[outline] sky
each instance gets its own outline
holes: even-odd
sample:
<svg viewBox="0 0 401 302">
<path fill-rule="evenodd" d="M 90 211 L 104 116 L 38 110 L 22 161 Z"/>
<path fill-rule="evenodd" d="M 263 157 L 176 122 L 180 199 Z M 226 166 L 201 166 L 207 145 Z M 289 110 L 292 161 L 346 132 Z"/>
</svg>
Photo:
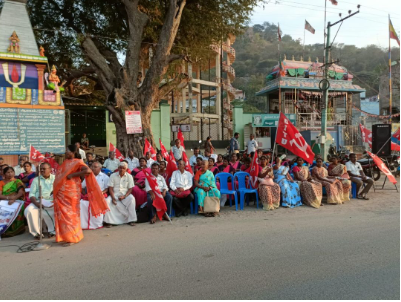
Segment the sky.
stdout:
<svg viewBox="0 0 401 302">
<path fill-rule="evenodd" d="M 329 1 L 327 1 L 327 10 L 326 25 L 329 21 L 333 23 L 341 19 L 338 14 L 342 12 L 342 18 L 348 15 L 348 10 L 357 11 L 357 5 L 361 4 L 360 13 L 344 21 L 334 42 L 349 45 L 355 45 L 359 47 L 374 44 L 384 48 L 388 48 L 388 14 L 390 14 L 393 26 L 400 38 L 400 0 L 337 0 L 338 5 L 334 5 Z M 314 35 L 306 30 L 305 37 L 305 44 L 313 44 L 318 43 L 323 44 L 324 34 L 324 10 L 325 0 L 266 0 L 267 4 L 259 5 L 254 11 L 250 21 L 250 25 L 259 24 L 263 24 L 264 22 L 279 23 L 283 35 L 287 34 L 291 35 L 293 39 L 304 39 L 304 31 L 305 19 L 309 22 L 316 31 Z M 338 29 L 340 24 L 331 27 L 331 42 Z M 391 46 L 398 46 L 396 41 L 392 39 Z"/>
</svg>

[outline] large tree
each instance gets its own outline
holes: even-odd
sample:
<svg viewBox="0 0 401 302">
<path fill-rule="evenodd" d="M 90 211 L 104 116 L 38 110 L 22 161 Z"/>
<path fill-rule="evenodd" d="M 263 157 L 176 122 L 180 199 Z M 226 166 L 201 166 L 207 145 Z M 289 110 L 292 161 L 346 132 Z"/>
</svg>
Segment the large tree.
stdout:
<svg viewBox="0 0 401 302">
<path fill-rule="evenodd" d="M 91 0 L 29 0 L 28 5 L 32 22 L 39 42 L 44 45 L 51 62 L 69 70 L 68 86 L 74 79 L 84 76 L 88 79 L 94 79 L 102 88 L 105 94 L 105 107 L 112 113 L 117 133 L 117 147 L 125 153 L 130 149 L 140 152 L 141 145 L 138 135 L 127 135 L 125 128 L 124 110 L 141 110 L 144 136 L 154 143 L 150 123 L 151 113 L 160 98 L 191 75 L 183 75 L 175 72 L 174 66 L 181 64 L 182 60 L 198 60 L 210 51 L 209 45 L 225 38 L 229 34 L 239 34 L 258 0 Z M 142 76 L 140 68 L 146 64 L 146 73 Z"/>
</svg>

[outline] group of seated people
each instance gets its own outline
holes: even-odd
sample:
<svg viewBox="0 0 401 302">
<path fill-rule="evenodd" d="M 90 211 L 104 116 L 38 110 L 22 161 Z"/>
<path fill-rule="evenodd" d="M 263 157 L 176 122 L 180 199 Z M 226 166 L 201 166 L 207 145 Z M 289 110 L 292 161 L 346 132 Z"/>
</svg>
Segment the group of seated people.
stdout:
<svg viewBox="0 0 401 302">
<path fill-rule="evenodd" d="M 134 225 L 138 220 L 137 213 L 145 213 L 144 220 L 154 224 L 157 220 L 156 209 L 153 205 L 155 195 L 146 178 L 145 171 L 154 176 L 167 207 L 163 219 L 168 221 L 174 208 L 176 217 L 187 216 L 190 211 L 190 205 L 196 194 L 199 213 L 212 218 L 217 213 L 203 213 L 204 199 L 208 196 L 218 197 L 222 208 L 225 204 L 228 196 L 220 193 L 220 185 L 215 176 L 222 171 L 233 175 L 238 171 L 251 172 L 251 158 L 244 158 L 241 164 L 234 152 L 229 158 L 221 155 L 214 156 L 210 154 L 200 155 L 200 149 L 195 149 L 194 154 L 189 161 L 194 173 L 187 172 L 185 162 L 181 159 L 176 159 L 177 169 L 168 177 L 166 168 L 169 163 L 163 160 L 161 154 L 157 154 L 156 159 L 152 159 L 150 154 L 137 159 L 131 150 L 124 161 L 116 160 L 114 152 L 110 152 L 109 158 L 102 164 L 96 161 L 88 162 L 109 207 L 109 211 L 98 217 L 92 216 L 86 191 L 86 181 L 82 178 L 82 192 L 80 206 L 81 229 L 95 229 L 124 224 Z M 367 200 L 367 194 L 373 184 L 373 180 L 364 175 L 354 153 L 350 155 L 350 161 L 343 165 L 335 156 L 327 168 L 321 157 L 317 157 L 312 167 L 306 166 L 303 159 L 299 157 L 292 161 L 283 161 L 283 157 L 276 156 L 272 161 L 269 155 L 258 152 L 257 162 L 259 167 L 258 182 L 259 199 L 265 210 L 274 210 L 280 206 L 293 208 L 303 204 L 316 208 L 322 206 L 323 191 L 325 190 L 328 204 L 341 204 L 350 200 L 351 181 L 357 184 L 358 198 Z M 15 168 L 5 165 L 0 157 L 0 200 L 7 200 L 9 204 L 19 200 L 25 201 L 17 218 L 2 236 L 13 236 L 25 232 L 24 216 L 28 225 L 29 231 L 35 238 L 39 238 L 40 231 L 39 214 L 39 181 L 33 165 L 22 157 L 19 165 Z M 43 221 L 49 237 L 55 236 L 54 213 L 52 206 L 54 175 L 51 174 L 51 165 L 43 162 L 40 166 L 40 183 L 42 191 Z M 359 192 L 364 182 L 366 184 L 363 190 Z M 229 182 L 229 190 L 233 187 Z"/>
</svg>

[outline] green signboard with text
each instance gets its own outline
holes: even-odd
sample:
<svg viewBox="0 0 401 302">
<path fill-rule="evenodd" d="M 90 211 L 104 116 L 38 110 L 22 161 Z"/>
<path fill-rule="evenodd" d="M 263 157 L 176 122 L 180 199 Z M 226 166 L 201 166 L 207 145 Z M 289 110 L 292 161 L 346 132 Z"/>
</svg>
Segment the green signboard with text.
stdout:
<svg viewBox="0 0 401 302">
<path fill-rule="evenodd" d="M 280 114 L 253 114 L 252 117 L 252 126 L 255 127 L 277 127 L 280 116 Z M 286 114 L 287 118 L 295 125 L 296 118 L 296 114 Z"/>
</svg>

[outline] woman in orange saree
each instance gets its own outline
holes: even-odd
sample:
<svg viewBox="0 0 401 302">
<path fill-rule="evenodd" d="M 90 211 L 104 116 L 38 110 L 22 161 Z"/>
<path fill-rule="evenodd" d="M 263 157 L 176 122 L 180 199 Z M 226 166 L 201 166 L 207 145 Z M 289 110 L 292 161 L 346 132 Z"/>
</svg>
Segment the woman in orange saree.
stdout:
<svg viewBox="0 0 401 302">
<path fill-rule="evenodd" d="M 65 242 L 64 246 L 68 246 L 77 243 L 83 239 L 83 233 L 81 228 L 80 217 L 81 178 L 79 177 L 85 176 L 87 184 L 89 202 L 93 216 L 97 216 L 106 212 L 108 207 L 103 195 L 92 172 L 83 162 L 79 157 L 78 151 L 76 145 L 69 145 L 65 154 L 66 159 L 57 171 L 53 187 L 55 224 L 56 236 L 56 242 Z"/>
</svg>

